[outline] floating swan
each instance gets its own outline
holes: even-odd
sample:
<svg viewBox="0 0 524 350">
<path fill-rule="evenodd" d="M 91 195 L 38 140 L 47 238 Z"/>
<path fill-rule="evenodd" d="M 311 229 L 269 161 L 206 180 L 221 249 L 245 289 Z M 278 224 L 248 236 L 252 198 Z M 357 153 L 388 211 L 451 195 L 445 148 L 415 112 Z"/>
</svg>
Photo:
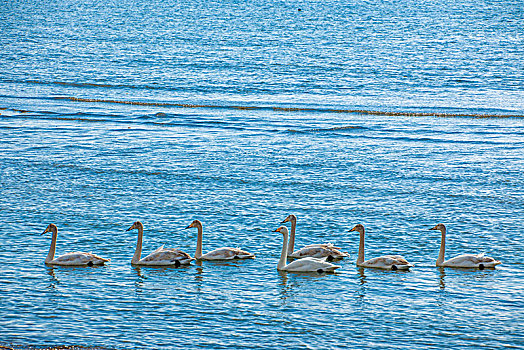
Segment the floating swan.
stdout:
<svg viewBox="0 0 524 350">
<path fill-rule="evenodd" d="M 364 262 L 364 242 L 365 230 L 363 225 L 358 224 L 354 227 L 349 232 L 356 231 L 360 233 L 360 241 L 358 253 L 358 257 L 356 262 L 357 266 L 363 267 L 376 268 L 386 269 L 393 270 L 407 270 L 414 265 L 411 265 L 405 258 L 399 255 L 387 255 L 370 259 Z"/>
<path fill-rule="evenodd" d="M 300 249 L 301 250 L 294 251 L 295 236 L 296 228 L 296 221 L 297 219 L 295 215 L 291 214 L 281 223 L 291 222 L 291 233 L 289 237 L 288 249 L 287 250 L 288 257 L 295 258 L 313 257 L 318 258 L 326 257 L 330 260 L 337 259 L 341 259 L 350 255 L 340 251 L 339 248 L 330 243 L 322 244 L 314 244 L 308 245 Z"/>
<path fill-rule="evenodd" d="M 56 248 L 57 236 L 57 226 L 53 224 L 49 224 L 45 231 L 40 235 L 42 235 L 48 232 L 52 232 L 52 239 L 49 251 L 44 263 L 51 265 L 72 266 L 85 266 L 102 265 L 106 262 L 110 262 L 110 259 L 101 258 L 91 253 L 77 252 L 67 253 L 61 256 L 54 258 Z"/>
<path fill-rule="evenodd" d="M 136 229 L 138 230 L 138 237 L 136 249 L 130 264 L 137 265 L 162 266 L 172 266 L 189 265 L 192 260 L 194 260 L 190 255 L 180 250 L 171 248 L 164 248 L 163 245 L 147 256 L 141 259 L 143 232 L 143 227 L 142 222 L 138 221 L 125 231 Z"/>
<path fill-rule="evenodd" d="M 488 268 L 493 268 L 497 265 L 501 264 L 501 262 L 496 260 L 493 258 L 485 256 L 483 253 L 479 254 L 463 254 L 445 261 L 444 260 L 445 250 L 446 228 L 444 224 L 438 224 L 429 230 L 441 230 L 441 244 L 438 258 L 436 262 L 436 266 L 441 267 L 469 268 L 477 268 L 481 269 Z"/>
<path fill-rule="evenodd" d="M 239 248 L 235 248 L 225 247 L 216 249 L 203 255 L 202 250 L 203 230 L 202 223 L 198 220 L 194 220 L 186 229 L 195 227 L 198 229 L 197 244 L 195 255 L 195 258 L 199 260 L 222 260 L 241 259 L 245 259 L 254 258 L 255 255 L 243 250 Z"/>
<path fill-rule="evenodd" d="M 287 227 L 282 226 L 277 229 L 273 232 L 279 232 L 283 234 L 283 246 L 281 256 L 277 266 L 278 271 L 301 272 L 316 272 L 320 273 L 325 272 L 333 272 L 341 266 L 332 264 L 328 262 L 324 259 L 320 259 L 311 257 L 307 257 L 295 260 L 290 263 L 286 265 L 287 260 L 288 242 L 288 235 L 289 233 Z"/>
</svg>

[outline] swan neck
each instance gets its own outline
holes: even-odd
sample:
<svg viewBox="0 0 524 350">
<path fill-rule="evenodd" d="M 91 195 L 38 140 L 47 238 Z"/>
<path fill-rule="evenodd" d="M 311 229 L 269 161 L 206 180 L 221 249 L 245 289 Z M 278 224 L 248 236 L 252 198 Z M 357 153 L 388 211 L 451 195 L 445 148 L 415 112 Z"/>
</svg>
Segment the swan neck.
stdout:
<svg viewBox="0 0 524 350">
<path fill-rule="evenodd" d="M 57 235 L 57 231 L 55 228 L 52 232 L 52 239 L 49 251 L 47 256 L 45 260 L 45 263 L 47 263 L 51 262 L 54 258 L 56 249 Z"/>
<path fill-rule="evenodd" d="M 438 259 L 437 258 L 436 265 L 441 267 L 444 261 L 445 251 L 445 249 L 446 230 L 442 228 L 441 232 L 441 242 Z"/>
<path fill-rule="evenodd" d="M 142 247 L 143 235 L 143 227 L 139 227 L 138 230 L 138 236 L 136 248 L 134 255 L 131 261 L 131 263 L 136 263 L 140 260 L 141 256 Z"/>
<path fill-rule="evenodd" d="M 364 244 L 365 240 L 364 235 L 365 237 L 365 232 L 363 231 L 361 232 L 360 233 L 360 237 L 359 248 L 358 252 L 357 265 L 359 265 L 363 263 L 365 259 L 364 254 Z"/>
<path fill-rule="evenodd" d="M 287 247 L 288 234 L 287 233 L 283 233 L 283 245 L 280 259 L 277 266 L 277 270 L 281 270 L 286 266 L 288 250 Z"/>
<path fill-rule="evenodd" d="M 291 232 L 289 238 L 287 253 L 289 255 L 293 253 L 294 251 L 295 240 L 296 224 L 296 220 L 291 220 Z"/>
<path fill-rule="evenodd" d="M 197 238 L 197 242 L 195 256 L 196 259 L 200 259 L 202 257 L 203 233 L 203 227 L 200 225 L 197 226 L 198 231 Z"/>
</svg>

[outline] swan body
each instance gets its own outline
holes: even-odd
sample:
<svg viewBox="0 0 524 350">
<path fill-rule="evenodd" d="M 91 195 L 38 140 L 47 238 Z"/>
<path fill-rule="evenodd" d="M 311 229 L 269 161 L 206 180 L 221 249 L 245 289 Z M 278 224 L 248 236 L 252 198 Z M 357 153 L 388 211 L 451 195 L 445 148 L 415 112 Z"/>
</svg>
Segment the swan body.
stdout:
<svg viewBox="0 0 524 350">
<path fill-rule="evenodd" d="M 222 260 L 241 259 L 245 259 L 254 258 L 254 255 L 239 248 L 223 247 L 224 248 L 219 248 L 205 254 L 204 254 L 198 259 L 203 260 Z"/>
<path fill-rule="evenodd" d="M 445 250 L 446 228 L 444 224 L 439 224 L 429 230 L 437 230 L 441 231 L 441 244 L 438 258 L 436 262 L 436 266 L 441 267 L 469 268 L 477 268 L 481 269 L 488 268 L 493 268 L 497 265 L 501 264 L 501 262 L 494 259 L 494 258 L 486 256 L 483 253 L 479 254 L 463 254 L 447 260 L 444 260 Z"/>
<path fill-rule="evenodd" d="M 197 245 L 195 254 L 195 258 L 199 260 L 223 260 L 242 259 L 246 259 L 255 258 L 255 255 L 239 248 L 235 248 L 225 247 L 219 248 L 205 254 L 202 254 L 203 228 L 202 224 L 199 220 L 195 220 L 185 229 L 196 227 L 198 230 L 197 241 Z"/>
<path fill-rule="evenodd" d="M 288 245 L 287 244 L 289 232 L 285 226 L 281 226 L 273 232 L 279 232 L 283 234 L 283 246 L 281 256 L 277 268 L 279 271 L 300 272 L 336 272 L 334 271 L 342 266 L 335 265 L 328 262 L 324 259 L 315 258 L 311 257 L 307 257 L 295 260 L 286 265 Z"/>
<path fill-rule="evenodd" d="M 111 260 L 103 258 L 91 253 L 77 252 L 67 253 L 56 258 L 54 257 L 56 248 L 57 236 L 57 227 L 53 224 L 49 224 L 48 226 L 42 234 L 42 235 L 48 232 L 52 232 L 52 240 L 49 252 L 45 260 L 45 263 L 50 265 L 71 266 L 83 266 L 104 265 L 105 262 L 109 262 Z"/>
<path fill-rule="evenodd" d="M 340 251 L 337 249 L 332 247 L 320 245 L 314 245 L 312 246 L 308 246 L 304 247 L 297 251 L 295 251 L 291 254 L 288 254 L 288 257 L 298 259 L 306 257 L 322 258 L 326 258 L 331 257 L 331 259 L 341 259 L 348 256 L 348 254 Z"/>
<path fill-rule="evenodd" d="M 143 227 L 142 222 L 138 221 L 125 231 L 136 229 L 138 230 L 138 238 L 135 253 L 130 263 L 134 265 L 153 266 L 172 266 L 189 265 L 193 259 L 190 255 L 178 249 L 168 248 L 164 248 L 164 245 L 163 245 L 144 258 L 141 257 L 143 234 Z"/>
<path fill-rule="evenodd" d="M 294 252 L 294 247 L 296 227 L 296 222 L 297 218 L 294 214 L 290 214 L 282 223 L 291 222 L 291 232 L 289 238 L 287 253 L 289 258 L 301 258 L 310 257 L 319 258 L 330 257 L 331 260 L 336 259 L 341 259 L 350 255 L 340 251 L 340 247 L 335 247 L 332 243 L 318 244 L 311 244 L 304 247 Z"/>
<path fill-rule="evenodd" d="M 334 246 L 332 243 L 325 243 L 323 244 L 311 244 L 304 246 L 304 248 L 321 247 L 327 248 L 342 249 L 339 247 Z"/>
<path fill-rule="evenodd" d="M 358 224 L 349 232 L 355 231 L 359 232 L 360 236 L 360 241 L 357 261 L 356 263 L 358 267 L 376 268 L 392 270 L 407 270 L 411 267 L 413 267 L 413 264 L 409 263 L 405 258 L 399 255 L 386 255 L 370 259 L 365 262 L 364 255 L 364 242 L 365 230 L 363 225 Z"/>
</svg>

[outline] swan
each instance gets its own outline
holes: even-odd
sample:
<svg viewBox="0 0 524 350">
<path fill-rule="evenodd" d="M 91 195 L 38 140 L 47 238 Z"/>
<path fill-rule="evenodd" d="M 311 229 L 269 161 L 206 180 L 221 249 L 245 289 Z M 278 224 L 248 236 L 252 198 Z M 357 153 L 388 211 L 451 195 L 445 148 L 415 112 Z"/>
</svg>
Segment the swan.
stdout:
<svg viewBox="0 0 524 350">
<path fill-rule="evenodd" d="M 185 229 L 196 227 L 198 230 L 197 241 L 197 245 L 195 254 L 195 258 L 199 260 L 223 260 L 240 259 L 244 259 L 255 258 L 255 255 L 243 250 L 239 248 L 235 248 L 225 247 L 219 248 L 205 254 L 202 254 L 203 227 L 199 220 L 195 220 L 189 225 Z"/>
<path fill-rule="evenodd" d="M 339 248 L 330 243 L 320 244 L 311 244 L 304 247 L 294 252 L 295 235 L 296 229 L 296 223 L 297 217 L 293 214 L 291 214 L 287 217 L 281 223 L 291 222 L 291 233 L 289 237 L 288 248 L 288 257 L 292 258 L 296 258 L 313 257 L 318 258 L 327 257 L 328 260 L 341 259 L 350 255 L 340 251 Z"/>
<path fill-rule="evenodd" d="M 405 258 L 399 255 L 387 255 L 370 259 L 365 262 L 364 255 L 364 242 L 365 230 L 363 225 L 358 224 L 348 232 L 356 231 L 360 233 L 360 240 L 358 253 L 358 257 L 356 262 L 357 266 L 362 267 L 377 268 L 393 270 L 407 270 L 414 265 L 409 263 Z"/>
<path fill-rule="evenodd" d="M 171 248 L 164 248 L 164 244 L 147 256 L 141 259 L 143 232 L 143 225 L 140 221 L 136 221 L 131 227 L 126 230 L 126 232 L 134 229 L 138 229 L 138 237 L 136 249 L 133 257 L 131 261 L 132 265 L 166 266 L 172 266 L 189 265 L 192 260 L 194 260 L 190 255 L 180 250 Z"/>
<path fill-rule="evenodd" d="M 328 262 L 323 259 L 320 259 L 311 257 L 307 257 L 295 260 L 288 264 L 286 264 L 287 260 L 288 242 L 288 235 L 289 233 L 287 227 L 283 226 L 278 228 L 273 232 L 279 232 L 283 234 L 283 245 L 280 259 L 277 266 L 277 270 L 281 271 L 298 272 L 316 272 L 320 273 L 325 272 L 333 272 L 342 266 L 335 265 Z"/>
<path fill-rule="evenodd" d="M 494 259 L 495 258 L 484 256 L 484 253 L 479 254 L 463 254 L 447 260 L 444 260 L 445 248 L 446 228 L 444 224 L 438 224 L 429 230 L 437 230 L 441 231 L 441 244 L 438 258 L 436 262 L 436 266 L 441 267 L 469 268 L 477 268 L 481 269 L 488 268 L 493 268 L 497 265 L 501 264 L 501 262 Z"/>
<path fill-rule="evenodd" d="M 105 259 L 91 253 L 77 252 L 67 253 L 56 258 L 54 258 L 55 254 L 57 238 L 57 226 L 53 224 L 49 224 L 45 230 L 41 235 L 46 234 L 44 233 L 52 232 L 52 239 L 50 248 L 47 256 L 44 263 L 51 265 L 70 266 L 85 266 L 102 265 L 106 262 L 110 262 L 110 259 Z"/>
</svg>

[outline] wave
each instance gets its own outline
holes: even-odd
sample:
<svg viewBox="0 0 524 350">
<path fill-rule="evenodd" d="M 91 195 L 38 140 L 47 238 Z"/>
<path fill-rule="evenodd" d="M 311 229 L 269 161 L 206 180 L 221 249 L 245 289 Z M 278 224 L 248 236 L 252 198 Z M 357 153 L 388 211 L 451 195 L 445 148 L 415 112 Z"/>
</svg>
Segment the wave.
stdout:
<svg viewBox="0 0 524 350">
<path fill-rule="evenodd" d="M 211 104 L 201 103 L 164 102 L 124 100 L 116 99 L 90 98 L 67 96 L 38 97 L 24 96 L 12 96 L 0 95 L 0 98 L 38 100 L 47 100 L 86 103 L 108 104 L 138 106 L 205 109 L 241 110 L 286 112 L 344 114 L 355 114 L 375 116 L 404 117 L 430 117 L 453 118 L 523 118 L 524 114 L 492 113 L 475 113 L 463 112 L 459 113 L 432 111 L 427 112 L 412 110 L 385 111 L 381 110 L 321 107 L 268 106 L 269 105 L 235 105 L 224 103 Z M 54 82 L 57 84 L 83 86 L 88 86 L 105 87 L 107 84 L 75 83 L 68 83 Z M 32 113 L 32 111 L 21 109 L 15 109 L 0 107 L 0 111 L 11 111 L 21 113 Z M 163 113 L 154 116 L 160 117 Z"/>
<path fill-rule="evenodd" d="M 29 119 L 33 120 L 37 119 L 57 121 L 69 121 L 91 123 L 102 123 L 121 124 L 128 125 L 137 121 L 142 125 L 153 125 L 162 127 L 179 126 L 183 126 L 199 128 L 210 128 L 236 130 L 243 131 L 249 129 L 258 129 L 258 126 L 252 126 L 236 121 L 228 121 L 194 118 L 190 115 L 184 114 L 171 114 L 163 113 L 147 114 L 132 118 L 125 114 L 120 115 L 114 114 L 88 113 L 59 113 L 48 111 L 34 111 L 14 109 L 0 108 L 0 117 L 8 117 L 20 119 Z M 134 130 L 138 130 L 135 125 Z M 5 111 L 8 113 L 1 113 Z"/>
<path fill-rule="evenodd" d="M 293 133 L 303 134 L 310 133 L 314 133 L 331 132 L 336 131 L 355 130 L 359 130 L 366 129 L 365 127 L 359 126 L 338 126 L 340 127 L 320 128 L 315 128 L 302 130 L 290 129 L 287 130 L 288 132 Z"/>
<path fill-rule="evenodd" d="M 31 79 L 29 80 L 23 80 L 9 79 L 1 78 L 0 81 L 6 83 L 27 84 L 44 85 L 48 85 L 52 86 L 55 85 L 68 87 L 91 88 L 101 88 L 120 89 L 143 90 L 141 89 L 152 90 L 169 90 L 171 89 L 159 86 L 149 85 L 143 85 L 143 86 L 128 84 L 118 84 L 96 83 L 89 83 L 57 81 L 47 81 Z"/>
<path fill-rule="evenodd" d="M 118 104 L 142 106 L 168 107 L 191 108 L 202 108 L 246 110 L 264 110 L 290 112 L 338 113 L 384 116 L 435 117 L 461 117 L 484 118 L 519 118 L 524 117 L 524 115 L 514 114 L 452 113 L 437 112 L 395 111 L 385 111 L 358 109 L 349 109 L 306 107 L 261 106 L 251 105 L 202 104 L 177 103 L 169 102 L 150 102 L 106 99 L 86 98 L 64 96 L 62 97 L 52 97 L 52 99 L 59 100 L 63 100 L 77 102 Z"/>
</svg>

